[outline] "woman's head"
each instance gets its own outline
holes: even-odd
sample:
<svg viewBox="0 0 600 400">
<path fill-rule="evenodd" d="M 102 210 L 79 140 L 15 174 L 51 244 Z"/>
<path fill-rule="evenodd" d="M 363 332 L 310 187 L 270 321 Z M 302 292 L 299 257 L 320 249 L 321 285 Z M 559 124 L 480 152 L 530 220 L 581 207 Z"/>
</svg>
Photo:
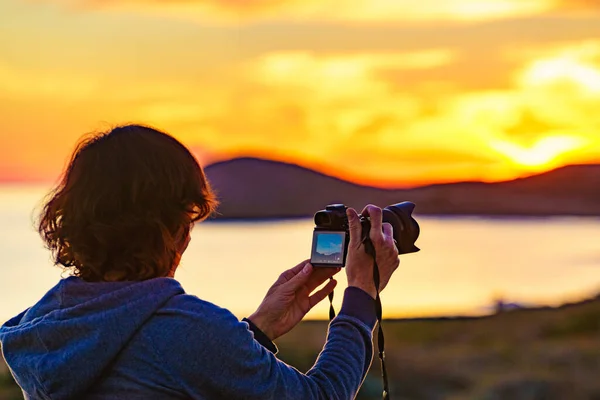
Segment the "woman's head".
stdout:
<svg viewBox="0 0 600 400">
<path fill-rule="evenodd" d="M 194 222 L 202 220 L 214 211 L 217 203 L 200 165 L 186 147 L 169 135 L 146 126 L 128 125 L 84 138 L 77 146 L 60 182 L 50 195 L 43 208 L 38 226 L 40 234 L 53 253 L 55 263 L 74 270 L 74 274 L 87 281 L 142 280 L 170 275 L 189 240 L 189 232 Z"/>
</svg>

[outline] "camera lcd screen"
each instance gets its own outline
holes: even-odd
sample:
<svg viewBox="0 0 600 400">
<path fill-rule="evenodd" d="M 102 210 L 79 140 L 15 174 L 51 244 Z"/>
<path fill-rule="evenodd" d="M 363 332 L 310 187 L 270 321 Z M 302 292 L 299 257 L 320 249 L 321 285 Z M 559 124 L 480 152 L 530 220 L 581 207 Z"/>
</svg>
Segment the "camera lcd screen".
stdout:
<svg viewBox="0 0 600 400">
<path fill-rule="evenodd" d="M 311 259 L 311 263 L 317 265 L 343 265 L 344 261 L 344 250 L 346 238 L 346 232 L 318 231 L 314 231 Z"/>
</svg>

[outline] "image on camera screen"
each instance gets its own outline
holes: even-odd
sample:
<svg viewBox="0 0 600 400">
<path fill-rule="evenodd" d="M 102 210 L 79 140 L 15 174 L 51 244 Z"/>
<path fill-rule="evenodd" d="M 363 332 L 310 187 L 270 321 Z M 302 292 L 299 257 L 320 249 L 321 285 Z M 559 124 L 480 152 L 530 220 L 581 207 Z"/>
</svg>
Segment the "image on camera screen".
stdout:
<svg viewBox="0 0 600 400">
<path fill-rule="evenodd" d="M 346 232 L 320 232 L 316 231 L 314 235 L 313 242 L 313 249 L 311 257 L 311 263 L 316 264 L 343 264 L 344 251 Z"/>
</svg>

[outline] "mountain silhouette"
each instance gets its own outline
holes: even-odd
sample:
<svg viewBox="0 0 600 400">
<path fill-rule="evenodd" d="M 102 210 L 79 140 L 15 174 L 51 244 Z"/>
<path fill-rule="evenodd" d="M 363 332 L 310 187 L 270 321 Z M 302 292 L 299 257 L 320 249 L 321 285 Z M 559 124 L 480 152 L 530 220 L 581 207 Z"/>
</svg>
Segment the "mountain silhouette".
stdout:
<svg viewBox="0 0 600 400">
<path fill-rule="evenodd" d="M 408 189 L 384 189 L 360 185 L 314 171 L 294 164 L 255 158 L 237 158 L 206 166 L 205 172 L 220 201 L 217 218 L 228 219 L 255 219 L 312 217 L 316 211 L 323 209 L 327 204 L 342 203 L 360 210 L 367 204 L 371 203 L 382 207 L 403 201 L 411 201 L 417 204 L 416 213 L 423 215 L 463 215 L 538 216 L 561 215 L 600 216 L 600 164 L 568 166 L 534 176 L 499 183 L 466 182 L 431 185 Z"/>
<path fill-rule="evenodd" d="M 312 262 L 315 263 L 331 264 L 334 263 L 341 263 L 342 259 L 343 259 L 343 255 L 341 252 L 337 252 L 328 254 L 321 253 L 319 252 L 315 252 L 311 258 Z"/>
</svg>

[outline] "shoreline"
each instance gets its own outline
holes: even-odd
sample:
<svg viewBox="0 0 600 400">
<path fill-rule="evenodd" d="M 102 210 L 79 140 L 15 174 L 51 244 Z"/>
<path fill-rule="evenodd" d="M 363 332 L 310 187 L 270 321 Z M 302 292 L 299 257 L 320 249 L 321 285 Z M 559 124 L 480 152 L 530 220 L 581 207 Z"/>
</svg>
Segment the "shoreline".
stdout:
<svg viewBox="0 0 600 400">
<path fill-rule="evenodd" d="M 445 219 L 449 220 L 456 219 L 464 219 L 516 221 L 531 220 L 536 221 L 550 219 L 565 219 L 600 220 L 600 215 L 580 214 L 453 214 L 415 213 L 414 217 L 418 219 L 422 217 L 428 218 Z M 312 221 L 314 216 L 277 216 L 251 217 L 211 217 L 199 223 L 260 223 L 283 222 L 306 221 Z"/>
<path fill-rule="evenodd" d="M 597 295 L 592 295 L 592 297 L 585 297 L 579 301 L 566 302 L 556 306 L 542 305 L 534 305 L 510 306 L 503 310 L 496 310 L 486 314 L 476 315 L 456 314 L 458 315 L 446 315 L 423 317 L 409 317 L 387 318 L 383 318 L 383 322 L 390 323 L 430 322 L 447 321 L 477 321 L 492 318 L 500 314 L 536 312 L 543 311 L 555 311 L 566 310 L 588 304 L 592 304 L 596 302 L 600 303 L 600 290 Z M 330 322 L 328 319 L 318 319 L 305 319 L 301 322 L 312 323 Z"/>
</svg>

